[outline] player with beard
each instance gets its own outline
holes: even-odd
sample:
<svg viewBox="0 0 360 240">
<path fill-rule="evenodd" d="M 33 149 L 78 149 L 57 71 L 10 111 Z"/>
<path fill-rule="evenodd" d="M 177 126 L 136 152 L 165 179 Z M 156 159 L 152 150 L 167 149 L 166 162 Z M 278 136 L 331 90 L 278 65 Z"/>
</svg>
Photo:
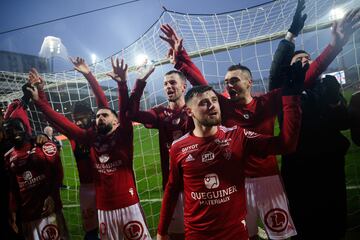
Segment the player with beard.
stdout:
<svg viewBox="0 0 360 240">
<path fill-rule="evenodd" d="M 274 155 L 270 156 L 259 156 L 255 154 L 253 155 L 248 155 L 248 160 L 245 167 L 245 187 L 247 192 L 248 202 L 248 211 L 247 220 L 249 228 L 250 237 L 257 238 L 257 220 L 259 214 L 262 219 L 267 232 L 271 238 L 280 239 L 295 235 L 296 231 L 289 212 L 287 201 L 279 175 L 276 158 Z M 270 135 L 274 135 L 274 127 L 275 119 L 281 108 L 282 89 L 277 89 L 266 94 L 255 97 L 251 95 L 252 81 L 252 75 L 250 69 L 245 66 L 238 64 L 229 67 L 224 80 L 226 90 L 229 94 L 230 100 L 223 95 L 219 95 L 219 101 L 222 111 L 222 124 L 227 127 L 231 127 L 237 125 L 243 128 L 263 134 Z M 183 72 L 186 77 L 194 82 L 206 82 L 201 72 L 191 60 L 184 49 L 172 53 L 176 68 Z M 272 220 L 274 215 L 279 214 L 287 221 L 282 221 L 282 225 Z M 169 33 L 171 33 L 178 38 L 169 25 Z M 287 76 L 287 80 L 291 79 L 291 76 Z M 261 210 L 258 206 L 264 206 Z M 280 208 L 280 212 L 275 210 Z"/>
<path fill-rule="evenodd" d="M 133 121 L 139 122 L 144 124 L 146 128 L 151 128 L 158 129 L 159 133 L 160 158 L 162 174 L 162 185 L 164 190 L 167 183 L 169 174 L 169 149 L 173 141 L 182 136 L 193 128 L 192 121 L 188 121 L 189 117 L 186 113 L 186 109 L 184 95 L 187 85 L 185 76 L 179 71 L 173 70 L 166 73 L 164 77 L 163 86 L 168 102 L 168 106 L 160 106 L 154 107 L 147 111 L 139 111 L 140 99 L 146 85 L 146 81 L 138 80 L 131 94 L 134 96 L 134 101 L 130 104 L 128 113 L 131 117 Z M 169 231 L 171 239 L 175 240 L 184 238 L 183 205 L 182 194 L 180 194 L 179 198 Z M 170 45 L 169 54 L 170 60 L 173 61 L 171 53 L 182 50 L 182 40 L 176 37 L 174 32 L 172 32 L 168 25 L 161 25 L 161 31 L 167 36 L 159 36 Z M 192 85 L 206 85 L 206 82 L 191 82 Z"/>
<path fill-rule="evenodd" d="M 195 127 L 193 131 L 174 141 L 170 150 L 170 177 L 166 187 L 161 210 L 157 239 L 166 239 L 169 224 L 175 207 L 179 192 L 184 190 L 184 197 L 185 237 L 190 240 L 233 239 L 249 239 L 245 223 L 246 208 L 244 182 L 244 168 L 249 154 L 256 154 L 263 156 L 270 154 L 278 154 L 282 152 L 290 152 L 294 150 L 297 142 L 300 115 L 299 98 L 306 70 L 300 63 L 293 68 L 293 79 L 283 91 L 284 128 L 278 137 L 261 135 L 238 127 L 227 128 L 221 125 L 221 114 L 218 96 L 210 86 L 197 86 L 191 89 L 186 95 L 187 113 L 192 117 Z"/>
<path fill-rule="evenodd" d="M 126 117 L 126 112 L 129 100 L 126 82 L 127 74 L 127 65 L 117 59 L 114 63 L 112 58 L 112 63 L 113 71 L 107 74 L 118 83 L 119 97 L 119 115 L 113 110 L 107 107 L 100 107 L 96 113 L 96 127 L 85 129 L 80 128 L 63 116 L 54 111 L 47 103 L 42 101 L 39 97 L 37 88 L 33 89 L 29 89 L 32 94 L 32 98 L 36 105 L 45 115 L 50 123 L 55 123 L 65 135 L 77 141 L 78 143 L 90 146 L 91 159 L 94 160 L 93 164 L 96 170 L 95 182 L 96 188 L 96 203 L 98 211 L 99 227 L 101 239 L 122 239 L 124 238 L 151 239 L 141 211 L 138 194 L 136 189 L 135 180 L 133 169 L 133 130 L 131 120 Z M 151 71 L 144 76 L 146 78 L 153 72 Z"/>
<path fill-rule="evenodd" d="M 16 212 L 20 211 L 23 234 L 26 239 L 69 239 L 69 237 L 62 211 L 62 206 L 59 189 L 61 182 L 58 171 L 59 154 L 57 150 L 56 145 L 51 142 L 46 142 L 41 146 L 37 145 L 35 140 L 31 136 L 31 127 L 23 103 L 16 100 L 9 106 L 5 116 L 5 122 L 4 126 L 7 136 L 14 147 L 9 150 L 5 155 L 5 159 L 10 175 L 10 187 L 11 191 L 10 198 L 10 213 L 12 227 L 16 233 L 18 230 L 16 223 Z"/>
<path fill-rule="evenodd" d="M 87 240 L 98 239 L 98 219 L 96 207 L 95 195 L 94 170 L 91 163 L 96 161 L 91 159 L 92 155 L 90 153 L 90 146 L 79 143 L 74 139 L 70 138 L 67 136 L 70 142 L 76 162 L 79 175 L 80 186 L 79 188 L 80 204 L 83 226 L 85 233 L 84 239 Z M 74 69 L 83 75 L 89 83 L 94 93 L 97 105 L 100 107 L 104 106 L 108 108 L 108 103 L 104 93 L 84 59 L 77 57 L 69 59 L 74 64 Z M 77 126 L 83 129 L 95 128 L 93 120 L 95 114 L 87 104 L 83 102 L 77 102 L 73 105 L 72 112 L 72 119 Z M 39 94 L 42 101 L 47 102 L 47 99 L 43 90 L 44 85 L 43 80 L 36 71 L 34 68 L 29 75 L 31 84 L 38 83 Z M 54 125 L 60 131 L 61 127 Z"/>
</svg>

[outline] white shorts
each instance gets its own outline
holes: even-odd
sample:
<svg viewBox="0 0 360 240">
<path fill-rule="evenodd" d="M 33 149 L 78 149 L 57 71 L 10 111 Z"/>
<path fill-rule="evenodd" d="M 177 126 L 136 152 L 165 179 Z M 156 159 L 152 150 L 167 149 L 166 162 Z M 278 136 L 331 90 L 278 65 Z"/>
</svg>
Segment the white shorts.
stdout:
<svg viewBox="0 0 360 240">
<path fill-rule="evenodd" d="M 44 240 L 53 239 L 66 240 L 70 239 L 68 231 L 62 211 L 62 209 L 56 213 L 51 214 L 47 217 L 32 221 L 23 223 L 22 226 L 25 238 L 25 239 L 30 240 Z"/>
<path fill-rule="evenodd" d="M 138 203 L 131 206 L 124 208 L 113 210 L 106 211 L 102 210 L 98 210 L 99 225 L 99 229 L 100 235 L 101 240 L 124 240 L 122 239 L 131 240 L 151 240 L 151 237 L 144 219 L 142 212 L 141 207 L 139 203 Z"/>
<path fill-rule="evenodd" d="M 179 195 L 177 202 L 168 230 L 169 234 L 173 233 L 178 234 L 184 234 L 184 208 L 183 195 L 182 191 Z"/>
<path fill-rule="evenodd" d="M 95 185 L 93 184 L 80 184 L 79 194 L 80 196 L 80 207 L 82 218 L 83 228 L 85 232 L 87 232 L 98 228 L 98 219 L 96 206 L 95 191 Z"/>
<path fill-rule="evenodd" d="M 245 186 L 247 202 L 247 212 L 246 221 L 250 237 L 256 236 L 258 231 L 257 220 L 260 217 L 265 227 L 266 232 L 270 239 L 275 239 L 275 240 L 288 238 L 297 234 L 294 224 L 289 212 L 287 198 L 281 181 L 278 175 L 263 177 L 255 178 L 245 178 Z"/>
</svg>

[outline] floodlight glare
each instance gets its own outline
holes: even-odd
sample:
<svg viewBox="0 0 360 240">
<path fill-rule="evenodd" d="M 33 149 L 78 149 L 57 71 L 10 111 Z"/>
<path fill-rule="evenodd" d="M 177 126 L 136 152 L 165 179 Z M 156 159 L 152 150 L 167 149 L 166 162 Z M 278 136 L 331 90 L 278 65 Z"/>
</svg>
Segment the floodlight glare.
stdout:
<svg viewBox="0 0 360 240">
<path fill-rule="evenodd" d="M 144 54 L 140 54 L 136 56 L 135 61 L 136 66 L 142 66 L 147 64 L 149 59 L 148 60 L 148 56 Z"/>
<path fill-rule="evenodd" d="M 91 54 L 91 58 L 92 64 L 95 64 L 97 59 L 97 58 L 96 54 Z"/>
<path fill-rule="evenodd" d="M 329 19 L 332 21 L 340 19 L 344 17 L 345 13 L 345 11 L 341 8 L 334 8 L 336 9 L 332 9 L 329 13 Z"/>
</svg>

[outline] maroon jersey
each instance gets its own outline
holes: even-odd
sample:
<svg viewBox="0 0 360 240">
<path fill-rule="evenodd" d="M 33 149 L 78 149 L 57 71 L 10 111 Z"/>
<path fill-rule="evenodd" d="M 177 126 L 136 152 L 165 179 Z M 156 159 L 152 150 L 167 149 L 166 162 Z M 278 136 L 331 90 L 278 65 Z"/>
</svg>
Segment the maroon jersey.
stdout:
<svg viewBox="0 0 360 240">
<path fill-rule="evenodd" d="M 44 202 L 47 197 L 52 197 L 55 203 L 55 211 L 56 211 L 62 208 L 59 189 L 61 182 L 61 177 L 57 176 L 58 161 L 60 161 L 58 152 L 55 144 L 48 142 L 40 147 L 29 143 L 25 144 L 20 148 L 11 148 L 5 155 L 5 159 L 12 178 L 11 185 L 12 195 L 11 199 L 12 201 L 11 205 L 13 212 L 17 202 L 20 204 L 19 209 L 22 216 L 22 220 L 26 222 L 42 218 L 41 213 L 43 212 Z"/>
<path fill-rule="evenodd" d="M 90 146 L 85 144 L 81 144 L 77 143 L 74 139 L 72 139 L 67 136 L 69 138 L 74 155 L 76 162 L 79 175 L 79 179 L 80 183 L 88 184 L 94 182 L 94 169 L 92 166 L 92 162 L 95 162 L 95 160 L 90 158 L 93 156 L 90 153 Z M 96 104 L 97 102 L 98 107 L 104 107 L 102 106 L 108 107 L 108 103 L 106 97 L 94 75 L 90 71 L 90 73 L 84 75 L 91 87 L 95 96 Z M 49 104 L 44 91 L 39 90 L 39 96 L 42 102 Z M 67 131 L 57 124 L 53 123 L 54 127 L 60 132 L 64 133 Z"/>
<path fill-rule="evenodd" d="M 222 95 L 218 95 L 222 113 L 222 125 L 229 127 L 236 125 L 263 134 L 273 135 L 275 119 L 281 108 L 281 89 L 276 89 L 266 94 L 256 97 L 247 105 L 240 105 L 228 99 Z M 276 158 L 275 156 L 263 156 L 249 155 L 249 160 L 246 165 L 245 174 L 248 177 L 263 177 L 278 174 L 278 168 Z M 331 62 L 341 50 L 328 45 L 319 57 L 314 60 L 306 74 L 304 86 L 307 87 L 312 87 L 315 81 Z M 177 52 L 177 63 L 174 67 L 183 72 L 186 77 L 193 82 L 200 82 L 202 83 L 207 82 L 201 72 L 191 60 L 184 49 L 183 51 Z"/>
<path fill-rule="evenodd" d="M 271 154 L 278 154 L 294 150 L 296 146 L 300 124 L 299 119 L 301 113 L 299 105 L 300 97 L 283 97 L 284 107 L 284 129 L 278 137 L 261 135 L 235 126 L 231 128 L 220 126 L 214 136 L 203 138 L 196 137 L 191 133 L 185 135 L 173 143 L 170 153 L 171 160 L 170 175 L 163 200 L 158 231 L 162 235 L 166 234 L 167 230 L 179 192 L 184 188 L 184 219 L 186 236 L 190 239 L 221 239 L 230 239 L 243 231 L 240 227 L 246 213 L 246 207 L 244 187 L 244 167 L 249 154 L 264 156 Z M 224 231 L 228 233 L 227 237 L 223 235 Z"/>
<path fill-rule="evenodd" d="M 133 121 L 139 122 L 144 124 L 148 128 L 154 128 L 159 130 L 159 139 L 160 155 L 162 174 L 162 179 L 163 189 L 165 189 L 166 184 L 168 180 L 169 172 L 169 149 L 173 141 L 184 135 L 186 133 L 193 129 L 193 122 L 189 117 L 186 112 L 186 106 L 184 106 L 180 109 L 171 109 L 168 107 L 161 106 L 155 107 L 147 111 L 139 111 L 139 105 L 141 96 L 146 85 L 146 82 L 138 80 L 132 92 L 133 97 L 131 101 L 129 107 L 132 117 Z M 205 82 L 199 82 L 197 85 L 205 84 Z M 195 84 L 194 81 L 190 83 Z"/>
<path fill-rule="evenodd" d="M 48 121 L 58 128 L 59 131 L 80 143 L 91 147 L 91 159 L 96 170 L 95 182 L 96 188 L 96 198 L 97 208 L 101 210 L 112 210 L 127 207 L 138 202 L 139 200 L 136 188 L 133 168 L 133 134 L 132 123 L 125 115 L 126 109 L 128 105 L 128 90 L 125 82 L 118 83 L 119 95 L 119 120 L 120 124 L 114 132 L 107 136 L 102 136 L 97 134 L 95 128 L 85 129 L 81 129 L 62 115 L 54 111 L 49 105 L 42 101 L 36 101 L 35 103 L 45 115 Z"/>
<path fill-rule="evenodd" d="M 76 161 L 79 177 L 80 184 L 89 184 L 94 182 L 94 169 L 91 163 L 95 161 L 91 159 L 92 154 L 91 156 L 90 151 L 91 153 L 90 147 L 84 144 L 80 144 L 75 141 L 74 139 L 70 139 L 70 141 L 73 153 Z"/>
</svg>

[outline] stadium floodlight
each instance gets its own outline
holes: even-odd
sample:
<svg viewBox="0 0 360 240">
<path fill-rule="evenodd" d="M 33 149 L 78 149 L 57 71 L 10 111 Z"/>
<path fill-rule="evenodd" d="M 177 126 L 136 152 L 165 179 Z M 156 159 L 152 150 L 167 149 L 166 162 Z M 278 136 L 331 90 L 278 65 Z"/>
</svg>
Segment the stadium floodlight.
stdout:
<svg viewBox="0 0 360 240">
<path fill-rule="evenodd" d="M 91 54 L 91 58 L 92 64 L 95 64 L 97 59 L 97 58 L 96 54 Z"/>
<path fill-rule="evenodd" d="M 140 54 L 136 56 L 135 61 L 135 65 L 138 67 L 143 66 L 147 64 L 149 59 L 147 55 L 145 54 Z"/>
<path fill-rule="evenodd" d="M 54 69 L 54 57 L 58 57 L 62 58 L 66 60 L 68 59 L 67 49 L 66 48 L 62 43 L 60 38 L 55 37 L 51 36 L 46 36 L 48 37 L 45 37 L 40 50 L 39 55 L 41 57 L 43 57 L 49 59 L 51 64 L 50 69 L 52 72 Z"/>
<path fill-rule="evenodd" d="M 329 13 L 329 20 L 333 21 L 336 20 L 343 18 L 345 14 L 345 11 L 341 8 L 336 8 L 332 9 Z"/>
</svg>

